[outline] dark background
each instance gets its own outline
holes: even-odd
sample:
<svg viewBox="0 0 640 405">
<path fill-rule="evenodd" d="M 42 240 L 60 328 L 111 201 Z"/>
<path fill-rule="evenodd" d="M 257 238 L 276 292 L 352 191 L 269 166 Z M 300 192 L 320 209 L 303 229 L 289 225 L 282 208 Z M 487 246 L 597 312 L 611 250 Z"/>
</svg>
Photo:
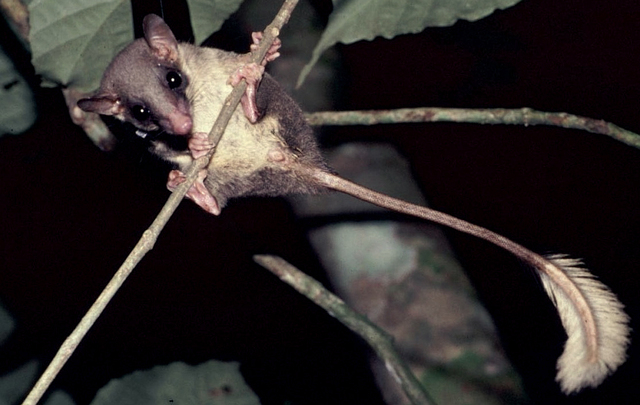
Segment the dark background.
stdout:
<svg viewBox="0 0 640 405">
<path fill-rule="evenodd" d="M 242 361 L 244 374 L 265 403 L 381 403 L 365 369 L 365 348 L 335 321 L 250 260 L 254 253 L 277 253 L 326 282 L 304 235 L 304 227 L 282 199 L 245 199 L 231 202 L 220 217 L 209 216 L 190 203 L 182 204 L 152 250 L 139 265 L 75 353 L 54 384 L 70 393 L 79 404 L 87 403 L 111 377 L 177 360 L 198 363 L 211 358 Z M 460 22 L 453 27 L 428 29 L 420 34 L 337 47 L 342 61 L 338 104 L 340 109 L 375 109 L 426 106 L 461 107 L 526 107 L 547 111 L 563 111 L 605 120 L 640 133 L 639 8 L 634 1 L 580 1 L 524 0 L 521 4 L 474 23 Z M 640 228 L 640 151 L 603 136 L 549 127 L 484 126 L 460 124 L 429 124 L 329 129 L 322 140 L 329 146 L 356 139 L 391 142 L 407 157 L 432 207 L 491 229 L 540 252 L 563 252 L 581 258 L 625 303 L 637 331 L 640 309 L 638 276 Z M 0 373 L 9 372 L 33 357 L 46 364 L 114 273 L 166 200 L 165 175 L 149 157 L 138 157 L 122 147 L 111 153 L 100 152 L 69 119 L 60 91 L 38 89 L 39 121 L 26 134 L 0 138 L 0 169 L 5 176 L 0 202 L 0 300 L 17 321 L 15 332 L 0 349 Z M 564 336 L 553 308 L 529 270 L 508 254 L 471 237 L 448 231 L 451 242 L 496 323 L 506 349 L 535 404 L 637 403 L 640 377 L 640 355 L 634 338 L 627 362 L 599 388 L 565 398 L 553 380 Z M 135 4 L 136 24 L 157 5 Z M 165 13 L 179 13 L 185 7 L 165 1 Z M 3 45 L 19 56 L 3 26 Z M 314 2 L 321 14 L 330 11 L 329 2 Z"/>
</svg>

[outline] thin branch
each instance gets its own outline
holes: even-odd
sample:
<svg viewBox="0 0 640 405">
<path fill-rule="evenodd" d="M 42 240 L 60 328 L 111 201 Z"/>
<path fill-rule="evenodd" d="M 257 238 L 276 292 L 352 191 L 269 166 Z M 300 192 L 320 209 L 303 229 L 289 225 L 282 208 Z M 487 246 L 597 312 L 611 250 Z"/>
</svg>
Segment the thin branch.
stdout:
<svg viewBox="0 0 640 405">
<path fill-rule="evenodd" d="M 151 225 L 144 233 L 125 261 L 74 330 L 63 343 L 51 362 L 24 401 L 22 405 L 35 405 L 64 365 L 115 294 L 146 253 L 152 249 L 160 233 L 193 183 L 199 171 L 207 165 L 215 151 L 215 146 L 207 155 L 198 159 L 191 165 L 186 174 L 187 180 L 178 186 L 168 199 L 161 211 Z M 259 47 L 252 55 L 251 60 L 256 63 L 260 63 L 275 38 L 297 4 L 297 0 L 286 0 L 275 19 L 266 29 Z M 238 84 L 227 98 L 223 107 L 209 135 L 210 139 L 217 145 L 231 116 L 235 110 L 246 87 L 246 81 Z"/>
<path fill-rule="evenodd" d="M 559 113 L 537 111 L 529 108 L 511 109 L 467 109 L 426 107 L 391 110 L 352 111 L 338 112 L 320 112 L 307 115 L 307 119 L 311 125 L 371 125 L 385 123 L 447 122 L 458 122 L 484 124 L 528 125 L 545 125 L 582 130 L 611 137 L 628 145 L 640 148 L 640 135 L 624 129 L 606 121 L 559 112 Z"/>
<path fill-rule="evenodd" d="M 266 255 L 254 255 L 254 261 L 269 270 L 285 282 L 325 310 L 362 338 L 374 349 L 396 381 L 400 384 L 412 404 L 417 405 L 433 404 L 434 402 L 428 395 L 420 383 L 395 349 L 392 337 L 365 317 L 353 310 L 338 297 L 327 290 L 321 284 L 281 258 L 276 256 Z"/>
<path fill-rule="evenodd" d="M 0 10 L 9 22 L 21 41 L 25 44 L 29 44 L 29 32 L 30 30 L 28 16 L 28 8 L 21 0 L 0 0 Z"/>
</svg>

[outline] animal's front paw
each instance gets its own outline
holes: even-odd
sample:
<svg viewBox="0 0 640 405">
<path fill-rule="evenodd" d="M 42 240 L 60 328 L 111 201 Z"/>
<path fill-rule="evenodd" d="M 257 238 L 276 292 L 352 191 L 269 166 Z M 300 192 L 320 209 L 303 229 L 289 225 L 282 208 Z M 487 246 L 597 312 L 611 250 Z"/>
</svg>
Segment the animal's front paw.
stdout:
<svg viewBox="0 0 640 405">
<path fill-rule="evenodd" d="M 261 63 L 262 66 L 264 66 L 269 62 L 271 62 L 281 55 L 278 51 L 281 46 L 281 41 L 277 36 L 272 43 L 265 56 Z M 252 52 L 255 52 L 259 46 L 262 40 L 263 36 L 263 32 L 253 32 L 252 35 L 253 44 L 251 44 L 250 48 Z"/>
<path fill-rule="evenodd" d="M 241 102 L 245 116 L 253 123 L 257 122 L 257 121 L 260 116 L 256 103 L 256 92 L 264 71 L 264 66 L 254 63 L 250 63 L 243 66 L 234 72 L 229 79 L 229 83 L 233 86 L 235 86 L 244 78 L 247 84 L 245 93 L 242 97 Z"/>
<path fill-rule="evenodd" d="M 196 159 L 207 154 L 211 149 L 213 145 L 210 141 L 207 133 L 201 132 L 196 132 L 191 135 L 188 141 L 188 147 L 190 151 L 193 158 Z"/>
<path fill-rule="evenodd" d="M 216 199 L 208 190 L 205 186 L 203 181 L 207 176 L 207 171 L 204 169 L 198 173 L 198 176 L 194 183 L 187 192 L 185 196 L 193 201 L 204 210 L 214 215 L 219 215 L 221 211 Z M 169 174 L 167 185 L 167 188 L 172 191 L 186 180 L 186 176 L 180 170 L 172 170 Z"/>
</svg>

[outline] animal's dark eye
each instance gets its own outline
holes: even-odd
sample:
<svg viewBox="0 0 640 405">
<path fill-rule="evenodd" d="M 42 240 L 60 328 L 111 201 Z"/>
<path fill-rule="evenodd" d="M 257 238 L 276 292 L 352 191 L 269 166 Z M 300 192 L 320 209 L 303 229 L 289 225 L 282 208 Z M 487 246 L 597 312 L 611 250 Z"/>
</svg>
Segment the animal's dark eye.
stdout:
<svg viewBox="0 0 640 405">
<path fill-rule="evenodd" d="M 131 108 L 131 113 L 133 117 L 137 120 L 141 122 L 147 121 L 150 117 L 151 113 L 149 109 L 141 105 L 136 105 Z"/>
<path fill-rule="evenodd" d="M 182 82 L 182 79 L 181 74 L 175 71 L 171 71 L 167 73 L 166 78 L 167 83 L 170 89 L 175 89 L 181 86 Z"/>
</svg>

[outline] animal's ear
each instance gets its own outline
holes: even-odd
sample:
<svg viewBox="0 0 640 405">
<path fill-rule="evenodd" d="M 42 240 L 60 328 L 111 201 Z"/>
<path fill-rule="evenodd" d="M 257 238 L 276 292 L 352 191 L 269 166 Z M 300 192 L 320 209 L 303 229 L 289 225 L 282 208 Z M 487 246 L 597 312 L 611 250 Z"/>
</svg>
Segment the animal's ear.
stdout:
<svg viewBox="0 0 640 405">
<path fill-rule="evenodd" d="M 98 95 L 93 97 L 81 99 L 77 103 L 79 108 L 86 112 L 92 112 L 104 115 L 120 115 L 124 110 L 124 106 L 120 102 L 118 98 L 106 95 Z"/>
<path fill-rule="evenodd" d="M 161 59 L 171 62 L 175 62 L 178 57 L 178 44 L 176 39 L 169 27 L 162 18 L 154 14 L 148 14 L 143 21 L 143 29 L 145 38 L 149 46 L 152 50 L 155 56 Z"/>
</svg>

